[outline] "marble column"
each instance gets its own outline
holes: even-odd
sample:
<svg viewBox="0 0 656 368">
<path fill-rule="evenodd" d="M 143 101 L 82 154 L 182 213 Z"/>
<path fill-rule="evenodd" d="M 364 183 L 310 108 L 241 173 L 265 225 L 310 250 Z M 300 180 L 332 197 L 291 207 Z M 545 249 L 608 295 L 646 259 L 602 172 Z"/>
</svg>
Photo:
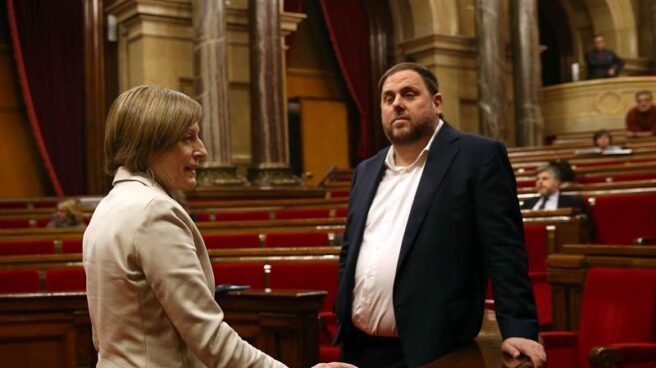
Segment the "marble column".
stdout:
<svg viewBox="0 0 656 368">
<path fill-rule="evenodd" d="M 499 0 L 476 0 L 476 9 L 477 49 L 478 79 L 478 104 L 480 128 L 483 135 L 504 141 L 508 141 L 507 132 L 506 95 L 505 82 L 505 53 L 504 46 L 500 39 L 500 8 Z"/>
<path fill-rule="evenodd" d="M 249 170 L 249 180 L 257 186 L 297 185 L 301 184 L 301 180 L 294 176 L 289 165 L 287 128 L 284 89 L 285 87 L 280 17 L 282 3 L 278 0 L 249 0 L 250 18 L 250 65 L 251 116 L 252 166 Z"/>
<path fill-rule="evenodd" d="M 236 167 L 232 164 L 229 113 L 229 90 L 227 48 L 226 13 L 225 0 L 193 0 L 193 23 L 195 34 L 194 57 L 195 90 L 197 98 L 203 107 L 203 115 L 201 125 L 201 129 L 208 156 L 200 168 L 198 181 L 200 186 L 217 186 L 246 184 L 246 179 L 236 176 Z"/>
<path fill-rule="evenodd" d="M 537 0 L 523 0 L 521 1 L 511 1 L 512 13 L 512 38 L 514 97 L 516 128 L 516 142 L 518 146 L 542 145 L 544 126 L 539 101 L 539 96 L 541 85 L 541 78 L 537 6 Z"/>
</svg>

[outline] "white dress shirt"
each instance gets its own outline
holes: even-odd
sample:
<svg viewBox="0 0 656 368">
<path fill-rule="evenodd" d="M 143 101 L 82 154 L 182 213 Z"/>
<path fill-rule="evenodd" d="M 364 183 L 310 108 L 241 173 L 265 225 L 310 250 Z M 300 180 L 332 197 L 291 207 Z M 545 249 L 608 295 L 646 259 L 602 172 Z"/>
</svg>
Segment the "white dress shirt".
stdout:
<svg viewBox="0 0 656 368">
<path fill-rule="evenodd" d="M 543 209 L 544 210 L 554 210 L 558 209 L 558 207 L 559 191 L 555 192 L 545 199 L 544 197 L 539 199 L 533 207 L 532 209 L 534 210 L 538 210 L 542 206 L 542 202 L 546 200 L 546 204 Z"/>
<path fill-rule="evenodd" d="M 385 162 L 386 168 L 368 213 L 355 273 L 355 286 L 353 292 L 352 321 L 355 326 L 369 335 L 389 337 L 398 336 L 393 305 L 393 288 L 397 264 L 403 238 L 411 209 L 424 168 L 430 146 L 443 124 L 441 119 L 430 140 L 413 163 L 406 167 L 396 165 L 393 145 L 389 150 Z"/>
</svg>

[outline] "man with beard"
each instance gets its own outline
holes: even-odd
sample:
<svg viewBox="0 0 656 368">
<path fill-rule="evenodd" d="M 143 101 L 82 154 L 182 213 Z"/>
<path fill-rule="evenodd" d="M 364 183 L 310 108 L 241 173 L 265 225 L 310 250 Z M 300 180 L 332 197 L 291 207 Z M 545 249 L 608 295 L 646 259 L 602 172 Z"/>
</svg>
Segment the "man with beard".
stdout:
<svg viewBox="0 0 656 368">
<path fill-rule="evenodd" d="M 342 360 L 363 367 L 417 367 L 428 363 L 472 341 L 480 330 L 488 275 L 492 278 L 495 299 L 496 317 L 504 340 L 501 350 L 517 358 L 524 354 L 538 368 L 546 359 L 542 346 L 537 343 L 538 326 L 523 243 L 523 225 L 516 192 L 514 175 L 504 147 L 501 143 L 483 137 L 460 133 L 442 120 L 442 96 L 439 92 L 437 78 L 426 68 L 416 63 L 401 63 L 388 70 L 379 81 L 380 102 L 383 128 L 392 145 L 359 165 L 354 172 L 345 237 L 340 259 L 340 283 L 335 307 L 340 327 L 335 341 L 342 343 Z"/>
<path fill-rule="evenodd" d="M 653 135 L 656 135 L 656 107 L 652 101 L 652 93 L 647 90 L 643 90 L 636 93 L 635 97 L 636 101 L 636 105 L 627 112 L 626 118 L 627 136 L 635 136 L 639 132 L 652 132 Z"/>
</svg>

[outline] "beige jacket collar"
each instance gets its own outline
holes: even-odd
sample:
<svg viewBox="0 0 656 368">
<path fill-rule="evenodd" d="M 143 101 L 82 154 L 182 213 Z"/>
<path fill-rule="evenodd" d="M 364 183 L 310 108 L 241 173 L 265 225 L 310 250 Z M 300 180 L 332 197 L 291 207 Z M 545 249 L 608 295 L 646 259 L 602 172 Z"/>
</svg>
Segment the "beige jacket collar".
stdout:
<svg viewBox="0 0 656 368">
<path fill-rule="evenodd" d="M 159 183 L 155 180 L 148 177 L 145 173 L 141 172 L 132 172 L 124 166 L 120 166 L 117 170 L 112 183 L 113 186 L 121 182 L 128 181 L 136 181 L 141 183 L 146 186 L 154 189 L 161 192 L 163 194 L 170 196 Z"/>
</svg>

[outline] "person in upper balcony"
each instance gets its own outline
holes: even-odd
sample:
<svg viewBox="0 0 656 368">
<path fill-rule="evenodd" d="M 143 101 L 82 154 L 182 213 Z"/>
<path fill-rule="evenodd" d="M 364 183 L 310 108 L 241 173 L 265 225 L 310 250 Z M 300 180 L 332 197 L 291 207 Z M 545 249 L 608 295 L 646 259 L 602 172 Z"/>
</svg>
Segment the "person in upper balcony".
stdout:
<svg viewBox="0 0 656 368">
<path fill-rule="evenodd" d="M 648 90 L 637 91 L 635 95 L 636 105 L 627 112 L 626 117 L 626 122 L 627 136 L 634 137 L 641 132 L 650 132 L 654 135 L 656 135 L 656 107 L 653 103 L 653 99 L 652 92 Z"/>
<path fill-rule="evenodd" d="M 596 79 L 614 77 L 619 75 L 624 65 L 624 61 L 612 51 L 606 48 L 604 37 L 601 35 L 595 35 L 593 39 L 593 49 L 585 53 L 585 59 L 587 67 L 587 79 Z"/>
</svg>

